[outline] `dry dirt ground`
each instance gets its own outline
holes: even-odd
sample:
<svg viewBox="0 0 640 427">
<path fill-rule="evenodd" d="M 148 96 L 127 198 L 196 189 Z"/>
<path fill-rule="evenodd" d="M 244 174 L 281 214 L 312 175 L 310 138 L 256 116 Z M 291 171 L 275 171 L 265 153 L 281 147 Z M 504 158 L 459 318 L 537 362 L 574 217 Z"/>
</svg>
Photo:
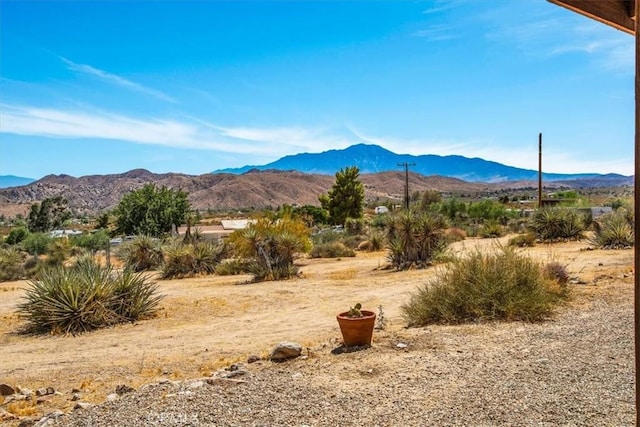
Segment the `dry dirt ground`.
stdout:
<svg viewBox="0 0 640 427">
<path fill-rule="evenodd" d="M 302 277 L 288 281 L 247 284 L 248 276 L 216 276 L 157 282 L 165 297 L 157 318 L 74 336 L 26 336 L 17 334 L 22 322 L 14 311 L 21 298 L 26 282 L 0 283 L 0 382 L 35 390 L 49 385 L 61 393 L 36 406 L 26 403 L 3 408 L 25 416 L 35 416 L 58 409 L 69 412 L 75 403 L 70 400 L 72 388 L 82 390 L 82 401 L 101 402 L 121 383 L 136 388 L 165 379 L 185 379 L 205 376 L 232 363 L 245 361 L 251 355 L 266 357 L 275 344 L 282 341 L 298 341 L 313 358 L 330 362 L 336 358 L 329 351 L 339 345 L 341 336 L 334 316 L 357 302 L 377 312 L 380 305 L 388 322 L 386 330 L 375 332 L 373 350 L 380 349 L 376 357 L 380 364 L 403 363 L 398 351 L 388 351 L 399 341 L 423 342 L 415 348 L 429 353 L 433 340 L 445 345 L 449 334 L 490 334 L 492 329 L 479 325 L 455 326 L 433 326 L 426 329 L 406 329 L 400 309 L 418 285 L 425 283 L 438 267 L 400 272 L 379 268 L 386 264 L 385 252 L 359 253 L 356 258 L 300 260 Z M 633 250 L 587 250 L 589 243 L 583 241 L 541 246 L 522 250 L 542 262 L 557 261 L 564 264 L 572 277 L 579 278 L 582 284 L 573 285 L 574 299 L 561 310 L 581 310 L 600 301 L 632 309 L 633 291 Z M 453 251 L 465 251 L 479 246 L 487 250 L 494 249 L 497 241 L 468 239 L 453 246 Z M 259 362 L 260 369 L 274 369 L 271 363 Z M 317 363 L 319 374 L 323 363 Z"/>
</svg>

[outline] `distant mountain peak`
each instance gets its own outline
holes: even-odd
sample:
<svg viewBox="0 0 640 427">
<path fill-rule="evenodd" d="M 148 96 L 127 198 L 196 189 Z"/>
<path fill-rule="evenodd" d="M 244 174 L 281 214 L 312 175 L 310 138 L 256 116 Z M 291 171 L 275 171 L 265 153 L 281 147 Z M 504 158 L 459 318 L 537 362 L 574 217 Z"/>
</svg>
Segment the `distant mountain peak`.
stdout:
<svg viewBox="0 0 640 427">
<path fill-rule="evenodd" d="M 441 156 L 432 154 L 421 155 L 397 154 L 376 144 L 358 143 L 343 149 L 333 149 L 318 153 L 303 153 L 285 156 L 278 160 L 262 166 L 254 165 L 218 170 L 213 173 L 225 173 L 240 174 L 255 170 L 270 170 L 293 171 L 314 174 L 332 175 L 341 169 L 350 166 L 357 166 L 361 173 L 376 173 L 388 171 L 397 171 L 401 169 L 400 164 L 407 162 L 414 164 L 410 167 L 411 171 L 427 176 L 436 175 L 459 179 L 470 182 L 485 182 L 489 183 L 531 180 L 537 180 L 538 172 L 532 169 L 525 169 L 509 166 L 493 161 L 488 161 L 477 157 L 471 158 L 460 155 Z M 594 173 L 566 174 L 544 173 L 542 178 L 547 181 L 552 181 L 589 178 L 600 178 L 604 175 Z"/>
</svg>

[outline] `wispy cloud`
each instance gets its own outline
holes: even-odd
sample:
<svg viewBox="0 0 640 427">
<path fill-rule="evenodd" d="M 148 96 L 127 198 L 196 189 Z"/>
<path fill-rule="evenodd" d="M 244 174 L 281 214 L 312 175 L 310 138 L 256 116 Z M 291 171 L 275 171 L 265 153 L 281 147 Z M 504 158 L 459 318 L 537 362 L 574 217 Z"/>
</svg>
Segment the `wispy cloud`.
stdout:
<svg viewBox="0 0 640 427">
<path fill-rule="evenodd" d="M 0 104 L 0 133 L 36 136 L 54 138 L 120 140 L 134 143 L 159 145 L 180 148 L 213 150 L 227 153 L 260 155 L 274 158 L 302 150 L 315 152 L 330 148 L 345 147 L 350 144 L 349 139 L 327 130 L 296 127 L 261 128 L 243 127 L 226 127 L 193 118 L 186 121 L 163 119 L 145 119 L 98 111 L 89 112 Z"/>
<path fill-rule="evenodd" d="M 433 2 L 432 6 L 424 10 L 422 13 L 426 15 L 436 14 L 456 8 L 464 4 L 467 0 L 437 0 Z"/>
<path fill-rule="evenodd" d="M 415 31 L 412 35 L 415 37 L 427 38 L 432 41 L 443 41 L 453 39 L 457 37 L 457 31 L 455 27 L 450 25 L 433 25 L 428 28 L 420 30 Z"/>
<path fill-rule="evenodd" d="M 568 13 L 564 9 L 548 4 L 532 4 L 530 13 L 517 19 L 506 19 L 517 15 L 512 8 L 517 7 L 508 1 L 504 7 L 495 9 L 477 18 L 486 28 L 486 38 L 491 41 L 516 45 L 521 50 L 541 58 L 546 58 L 577 53 L 587 55 L 593 63 L 608 70 L 629 73 L 633 71 L 633 38 L 625 34 L 576 14 Z"/>
<path fill-rule="evenodd" d="M 59 57 L 62 62 L 64 62 L 69 70 L 97 77 L 109 82 L 128 89 L 154 97 L 161 100 L 173 103 L 177 102 L 175 99 L 161 91 L 144 86 L 126 79 L 122 77 L 96 68 L 89 65 L 76 63 L 64 57 Z"/>
</svg>

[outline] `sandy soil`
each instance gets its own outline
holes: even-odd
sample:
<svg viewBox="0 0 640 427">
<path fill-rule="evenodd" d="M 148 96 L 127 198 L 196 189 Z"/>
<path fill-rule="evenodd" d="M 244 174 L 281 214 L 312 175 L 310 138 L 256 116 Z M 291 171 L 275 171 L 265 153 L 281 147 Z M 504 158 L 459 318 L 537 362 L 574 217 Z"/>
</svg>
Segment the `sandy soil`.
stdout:
<svg viewBox="0 0 640 427">
<path fill-rule="evenodd" d="M 302 278 L 288 281 L 247 284 L 248 276 L 207 277 L 158 282 L 165 299 L 156 318 L 72 337 L 54 336 L 26 336 L 15 334 L 22 324 L 14 310 L 23 294 L 24 282 L 0 283 L 0 381 L 33 389 L 51 386 L 63 393 L 34 408 L 25 408 L 22 416 L 49 412 L 55 408 L 69 410 L 73 405 L 69 397 L 73 388 L 82 389 L 84 401 L 100 402 L 121 383 L 136 387 L 166 378 L 180 379 L 200 377 L 253 354 L 265 357 L 277 342 L 289 340 L 299 342 L 308 348 L 337 347 L 341 336 L 334 316 L 357 302 L 374 311 L 381 305 L 389 322 L 386 330 L 376 334 L 374 347 L 399 334 L 420 334 L 421 330 L 405 330 L 400 307 L 415 289 L 433 275 L 436 268 L 399 272 L 379 268 L 386 264 L 385 253 L 359 253 L 356 258 L 300 260 Z M 576 310 L 596 299 L 603 298 L 619 301 L 621 295 L 632 295 L 633 250 L 587 250 L 588 244 L 584 241 L 542 246 L 523 250 L 542 262 L 557 261 L 567 266 L 569 273 L 589 286 L 575 285 L 575 297 L 569 309 Z M 496 240 L 469 240 L 454 245 L 453 251 L 465 251 L 478 247 L 488 250 L 496 247 Z M 597 286 L 619 282 L 624 286 Z M 394 357 L 392 352 L 381 357 Z"/>
</svg>

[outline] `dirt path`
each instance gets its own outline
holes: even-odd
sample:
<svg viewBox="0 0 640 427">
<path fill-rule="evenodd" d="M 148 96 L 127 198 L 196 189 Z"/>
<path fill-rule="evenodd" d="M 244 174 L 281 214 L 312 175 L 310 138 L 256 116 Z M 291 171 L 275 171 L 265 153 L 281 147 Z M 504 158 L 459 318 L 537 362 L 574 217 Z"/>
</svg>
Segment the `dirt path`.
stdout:
<svg viewBox="0 0 640 427">
<path fill-rule="evenodd" d="M 247 284 L 248 276 L 207 277 L 159 282 L 161 292 L 166 295 L 157 318 L 71 337 L 50 336 L 40 337 L 15 335 L 21 323 L 14 309 L 23 294 L 24 282 L 0 283 L 0 381 L 33 389 L 50 386 L 64 393 L 32 411 L 47 412 L 54 408 L 69 409 L 75 404 L 68 399 L 72 388 L 82 389 L 84 401 L 100 402 L 121 383 L 136 387 L 165 378 L 194 378 L 209 374 L 218 368 L 256 354 L 264 357 L 277 342 L 288 340 L 297 341 L 307 347 L 337 345 L 340 335 L 334 316 L 357 302 L 375 311 L 380 304 L 389 322 L 386 334 L 401 332 L 405 325 L 401 315 L 401 306 L 416 288 L 434 274 L 435 268 L 402 272 L 380 269 L 386 262 L 385 253 L 358 253 L 357 258 L 301 260 L 302 278 L 288 281 Z M 603 281 L 628 280 L 632 272 L 633 251 L 590 251 L 584 241 L 550 246 L 542 245 L 523 251 L 542 261 L 557 261 L 566 265 L 571 275 L 593 285 Z M 582 286 L 578 291 L 577 306 L 616 292 L 612 287 Z M 454 246 L 454 251 L 465 251 L 480 246 L 486 250 L 495 247 L 496 241 L 486 239 L 461 241 Z"/>
</svg>

